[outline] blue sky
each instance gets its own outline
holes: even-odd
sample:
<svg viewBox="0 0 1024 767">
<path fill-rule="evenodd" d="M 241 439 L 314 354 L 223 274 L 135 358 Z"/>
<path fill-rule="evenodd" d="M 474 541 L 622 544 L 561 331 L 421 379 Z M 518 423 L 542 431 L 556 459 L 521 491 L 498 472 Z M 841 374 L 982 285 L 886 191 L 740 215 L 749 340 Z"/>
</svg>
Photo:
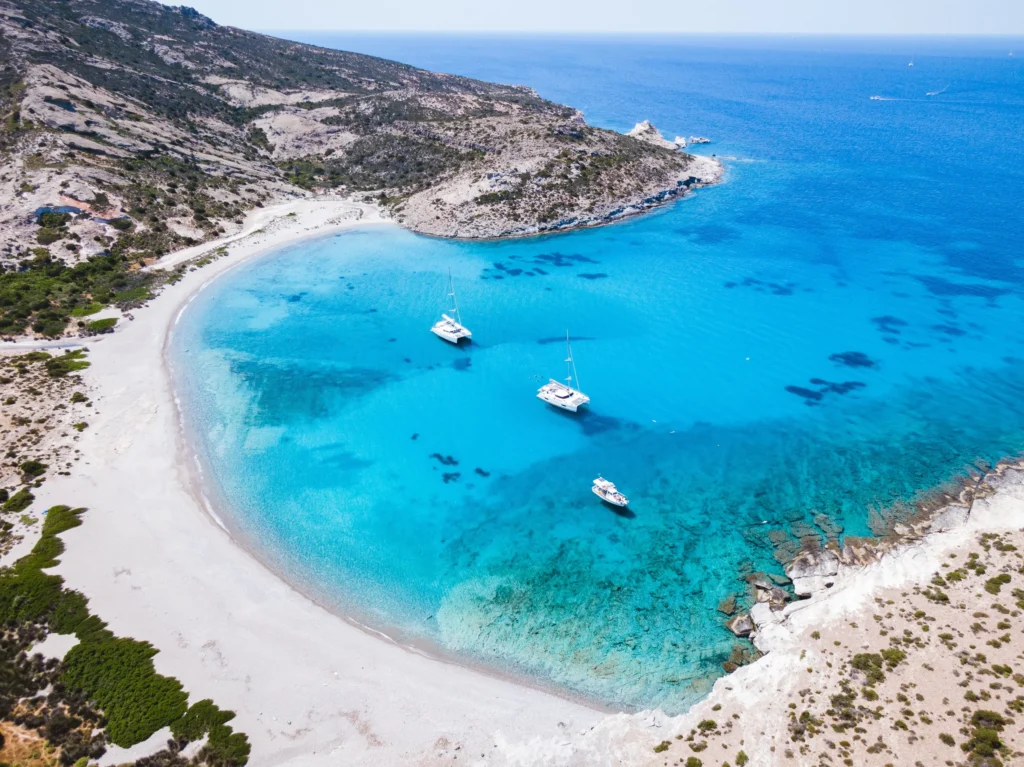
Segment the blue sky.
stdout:
<svg viewBox="0 0 1024 767">
<path fill-rule="evenodd" d="M 176 0 L 192 5 L 219 23 L 251 29 L 306 30 L 512 32 L 588 32 L 735 33 L 956 34 L 1024 35 L 1024 0 L 680 0 L 645 3 L 626 0 L 514 0 L 508 3 L 483 0 L 360 0 L 345 2 L 330 0 Z"/>
</svg>

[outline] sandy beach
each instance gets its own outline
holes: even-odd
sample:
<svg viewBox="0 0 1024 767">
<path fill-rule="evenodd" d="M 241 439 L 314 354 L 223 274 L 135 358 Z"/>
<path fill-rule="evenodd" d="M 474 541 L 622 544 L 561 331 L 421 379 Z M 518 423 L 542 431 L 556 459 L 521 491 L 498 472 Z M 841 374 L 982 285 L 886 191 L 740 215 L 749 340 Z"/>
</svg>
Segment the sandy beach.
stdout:
<svg viewBox="0 0 1024 767">
<path fill-rule="evenodd" d="M 964 549 L 984 530 L 1017 530 L 1024 527 L 1024 483 L 1018 470 L 993 480 L 993 493 L 974 502 L 969 515 L 957 510 L 941 516 L 940 531 L 888 552 L 876 563 L 848 572 L 833 588 L 789 605 L 773 623 L 760 626 L 755 641 L 768 655 L 717 682 L 711 695 L 684 715 L 670 718 L 658 711 L 608 715 L 551 694 L 427 655 L 328 612 L 283 582 L 234 541 L 213 514 L 196 481 L 195 459 L 182 439 L 179 415 L 164 356 L 167 336 L 191 298 L 217 277 L 251 258 L 281 245 L 354 227 L 389 225 L 375 206 L 347 199 L 294 200 L 254 212 L 236 234 L 168 256 L 157 268 L 215 256 L 212 262 L 193 269 L 109 335 L 87 341 L 92 366 L 83 376 L 94 405 L 88 427 L 76 444 L 82 454 L 67 476 L 53 476 L 39 491 L 36 509 L 63 502 L 89 508 L 86 524 L 64 535 L 68 549 L 58 569 L 70 586 L 83 591 L 115 632 L 151 642 L 161 650 L 154 660 L 158 672 L 179 678 L 195 700 L 210 696 L 238 714 L 237 727 L 253 741 L 252 765 L 487 763 L 517 765 L 673 764 L 652 747 L 684 736 L 704 720 L 739 716 L 743 723 L 721 737 L 723 750 L 743 749 L 758 766 L 784 762 L 776 744 L 785 732 L 789 702 L 803 680 L 799 672 L 817 657 L 808 655 L 812 632 L 843 638 L 879 595 L 927 582 L 949 552 Z M 101 764 L 114 764 L 158 750 L 166 736 L 164 731 L 128 752 L 113 748 Z M 54 641 L 41 648 L 46 654 L 62 655 L 69 643 Z M 25 552 L 33 544 L 28 531 L 10 556 Z"/>
<path fill-rule="evenodd" d="M 178 416 L 163 359 L 165 334 L 190 296 L 214 278 L 252 256 L 289 241 L 351 227 L 385 224 L 374 207 L 350 202 L 302 200 L 258 211 L 237 235 L 227 238 L 228 255 L 188 274 L 112 335 L 88 343 L 92 365 L 85 378 L 96 409 L 79 444 L 83 457 L 67 476 L 56 476 L 39 491 L 38 508 L 63 502 L 88 507 L 87 524 L 66 535 L 67 550 L 58 572 L 86 595 L 115 632 L 151 642 L 161 650 L 154 660 L 158 672 L 179 678 L 195 699 L 210 697 L 238 713 L 237 725 L 253 741 L 252 765 L 461 763 L 494 749 L 496 743 L 538 736 L 554 738 L 597 722 L 601 714 L 548 694 L 427 657 L 362 630 L 325 611 L 282 582 L 236 545 L 198 504 L 179 436 Z M 222 240 L 170 256 L 165 263 L 173 265 L 226 244 Z"/>
</svg>

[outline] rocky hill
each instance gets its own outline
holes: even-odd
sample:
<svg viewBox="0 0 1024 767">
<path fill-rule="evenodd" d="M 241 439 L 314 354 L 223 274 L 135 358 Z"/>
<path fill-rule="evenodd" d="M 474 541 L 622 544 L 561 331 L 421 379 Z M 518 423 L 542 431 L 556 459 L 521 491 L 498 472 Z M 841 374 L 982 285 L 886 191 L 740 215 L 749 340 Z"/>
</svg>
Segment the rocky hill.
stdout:
<svg viewBox="0 0 1024 767">
<path fill-rule="evenodd" d="M 541 99 L 530 89 L 435 73 L 369 56 L 314 47 L 219 25 L 192 9 L 139 0 L 0 0 L 0 261 L 8 272 L 0 276 L 0 335 L 14 335 L 30 328 L 47 336 L 61 333 L 76 310 L 103 303 L 128 303 L 146 288 L 137 268 L 170 251 L 218 236 L 238 226 L 244 211 L 281 197 L 323 191 L 372 194 L 400 223 L 416 231 L 450 237 L 505 236 L 600 223 L 655 205 L 696 185 L 716 181 L 721 168 L 713 160 L 691 157 L 653 141 L 590 127 L 577 110 Z"/>
</svg>

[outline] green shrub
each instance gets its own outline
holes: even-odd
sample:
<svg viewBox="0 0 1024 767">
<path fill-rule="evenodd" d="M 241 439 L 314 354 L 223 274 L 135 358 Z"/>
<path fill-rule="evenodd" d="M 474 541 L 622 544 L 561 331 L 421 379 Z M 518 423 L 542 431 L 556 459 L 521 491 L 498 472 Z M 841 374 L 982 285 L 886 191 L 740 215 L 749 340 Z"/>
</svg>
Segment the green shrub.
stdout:
<svg viewBox="0 0 1024 767">
<path fill-rule="evenodd" d="M 171 726 L 172 735 L 177 739 L 192 742 L 198 741 L 215 726 L 225 724 L 236 716 L 233 712 L 220 710 L 210 699 L 204 699 L 190 706 L 186 713 Z"/>
<path fill-rule="evenodd" d="M 124 216 L 108 221 L 108 224 L 119 231 L 125 232 L 131 230 L 134 226 L 134 221 L 130 218 L 126 216 Z"/>
<path fill-rule="evenodd" d="M 97 313 L 103 308 L 102 304 L 95 302 L 91 302 L 86 304 L 76 306 L 70 311 L 70 316 L 75 317 L 82 317 L 91 315 Z"/>
<path fill-rule="evenodd" d="M 660 743 L 653 748 L 654 753 L 661 753 L 667 750 L 671 745 L 670 741 L 665 740 Z"/>
<path fill-rule="evenodd" d="M 85 328 L 87 331 L 98 334 L 111 333 L 119 318 L 105 318 L 98 320 L 86 323 Z"/>
<path fill-rule="evenodd" d="M 885 676 L 882 670 L 883 663 L 883 659 L 881 655 L 876 653 L 858 653 L 853 658 L 851 662 L 852 667 L 865 673 L 868 685 L 872 686 L 885 680 Z"/>
<path fill-rule="evenodd" d="M 984 587 L 987 592 L 994 595 L 999 593 L 1003 585 L 1008 584 L 1011 580 L 1010 576 L 1004 573 L 987 580 Z"/>
<path fill-rule="evenodd" d="M 976 728 L 972 734 L 971 739 L 962 745 L 962 749 L 966 752 L 982 757 L 992 757 L 1003 745 L 996 730 L 988 728 Z"/>
<path fill-rule="evenodd" d="M 885 661 L 887 668 L 891 670 L 893 669 L 906 659 L 906 653 L 897 648 L 890 648 L 888 649 L 882 650 L 880 654 Z"/>
<path fill-rule="evenodd" d="M 68 350 L 65 354 L 58 357 L 51 358 L 46 361 L 46 369 L 51 378 L 56 378 L 66 377 L 70 373 L 87 368 L 91 365 L 85 358 L 85 350 Z"/>
<path fill-rule="evenodd" d="M 36 460 L 29 460 L 20 464 L 19 467 L 23 474 L 33 478 L 41 476 L 45 472 L 49 465 Z"/>
<path fill-rule="evenodd" d="M 74 392 L 71 398 L 71 403 L 77 403 L 86 402 L 88 398 L 81 392 Z"/>
<path fill-rule="evenodd" d="M 39 230 L 36 236 L 37 242 L 42 245 L 49 245 L 61 239 L 67 234 L 67 230 L 44 227 Z"/>
<path fill-rule="evenodd" d="M 985 710 L 976 710 L 972 716 L 971 721 L 972 726 L 988 728 L 998 730 L 1002 730 L 1004 726 L 1012 722 L 1000 714 L 996 712 Z"/>
<path fill-rule="evenodd" d="M 59 633 L 75 633 L 80 640 L 65 656 L 61 681 L 70 691 L 80 690 L 104 712 L 108 738 L 117 746 L 128 747 L 145 740 L 162 727 L 170 726 L 177 737 L 210 735 L 202 753 L 205 764 L 227 767 L 245 765 L 251 750 L 245 734 L 236 733 L 226 724 L 235 714 L 218 709 L 211 701 L 202 701 L 188 710 L 187 697 L 179 681 L 156 673 L 151 659 L 158 651 L 148 643 L 114 636 L 103 621 L 88 612 L 88 601 L 81 593 L 63 588 L 63 578 L 44 571 L 56 565 L 64 547 L 59 534 L 80 524 L 83 510 L 55 505 L 44 516 L 42 535 L 31 552 L 11 567 L 0 569 L 0 624 L 26 622 L 42 624 Z"/>
<path fill-rule="evenodd" d="M 946 733 L 939 734 L 939 738 L 941 742 L 948 746 L 955 746 L 955 739 L 950 735 Z"/>
<path fill-rule="evenodd" d="M 110 300 L 114 303 L 124 303 L 147 300 L 153 296 L 146 287 L 137 287 L 114 294 Z"/>
<path fill-rule="evenodd" d="M 116 638 L 107 630 L 98 630 L 83 637 L 79 631 L 81 641 L 65 655 L 63 680 L 69 688 L 83 690 L 104 712 L 108 720 L 107 732 L 112 742 L 125 748 L 145 740 L 162 727 L 168 726 L 185 713 L 187 696 L 178 680 L 156 674 L 151 658 L 158 652 L 149 643 L 127 638 Z"/>
<path fill-rule="evenodd" d="M 744 767 L 748 761 L 748 756 L 742 750 L 737 753 L 736 760 L 737 767 Z"/>
<path fill-rule="evenodd" d="M 685 767 L 702 767 L 702 761 L 696 757 L 691 756 L 687 759 L 685 763 Z"/>
<path fill-rule="evenodd" d="M 26 509 L 34 501 L 34 496 L 27 488 L 23 488 L 5 501 L 2 507 L 3 511 L 8 512 L 18 513 Z"/>
</svg>

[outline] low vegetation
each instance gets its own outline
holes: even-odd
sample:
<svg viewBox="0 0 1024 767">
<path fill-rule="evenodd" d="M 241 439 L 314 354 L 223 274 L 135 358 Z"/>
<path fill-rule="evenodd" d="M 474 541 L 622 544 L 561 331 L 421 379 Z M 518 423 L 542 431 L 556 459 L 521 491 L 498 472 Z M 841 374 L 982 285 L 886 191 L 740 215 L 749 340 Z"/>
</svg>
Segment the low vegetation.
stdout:
<svg viewBox="0 0 1024 767">
<path fill-rule="evenodd" d="M 226 724 L 235 716 L 206 700 L 187 706 L 188 696 L 178 680 L 156 673 L 151 659 L 158 651 L 146 642 L 115 636 L 101 619 L 90 613 L 86 596 L 66 588 L 61 577 L 51 572 L 64 548 L 60 534 L 81 524 L 83 510 L 57 505 L 46 512 L 41 536 L 30 554 L 0 572 L 0 622 L 5 628 L 1 651 L 16 645 L 18 653 L 0 653 L 4 666 L 0 676 L 0 703 L 40 688 L 45 681 L 54 690 L 41 702 L 34 718 L 20 715 L 16 706 L 0 707 L 4 720 L 34 727 L 49 744 L 62 749 L 61 764 L 73 764 L 82 756 L 94 758 L 102 754 L 106 741 L 125 748 L 141 742 L 163 727 L 170 727 L 174 738 L 168 748 L 168 757 L 178 758 L 178 765 L 188 762 L 175 756 L 186 743 L 208 738 L 193 763 L 232 767 L 246 764 L 250 750 L 247 738 Z M 26 660 L 29 647 L 49 632 L 77 635 L 78 641 L 61 663 Z M 70 749 L 68 733 L 72 731 L 77 733 Z"/>
</svg>

